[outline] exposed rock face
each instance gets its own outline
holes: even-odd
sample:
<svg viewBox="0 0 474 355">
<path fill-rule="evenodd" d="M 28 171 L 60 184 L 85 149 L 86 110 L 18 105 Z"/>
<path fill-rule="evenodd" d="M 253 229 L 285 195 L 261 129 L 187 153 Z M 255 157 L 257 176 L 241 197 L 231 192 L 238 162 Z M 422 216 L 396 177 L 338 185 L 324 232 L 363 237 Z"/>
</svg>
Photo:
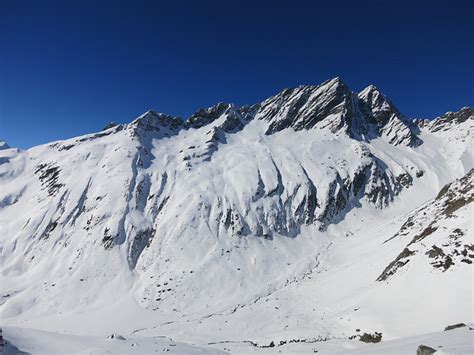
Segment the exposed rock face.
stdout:
<svg viewBox="0 0 474 355">
<path fill-rule="evenodd" d="M 387 97 L 374 86 L 370 85 L 358 94 L 359 101 L 362 113 L 367 118 L 376 134 L 385 138 L 392 144 L 396 145 L 419 146 L 422 142 L 418 136 L 419 130 L 413 122 L 403 116 Z"/>
<path fill-rule="evenodd" d="M 60 168 L 53 163 L 47 164 L 40 164 L 36 167 L 35 172 L 38 176 L 38 177 L 41 182 L 43 188 L 47 190 L 50 196 L 53 196 L 57 194 L 59 190 L 63 185 L 59 181 L 59 176 L 61 171 Z"/>
<path fill-rule="evenodd" d="M 474 245 L 469 237 L 469 233 L 464 216 L 471 218 L 474 195 L 473 187 L 474 181 L 474 169 L 463 177 L 443 187 L 436 198 L 412 213 L 397 233 L 386 242 L 408 235 L 414 236 L 401 253 L 385 269 L 376 281 L 385 281 L 400 270 L 414 258 L 423 258 L 435 268 L 444 272 L 454 266 L 465 265 L 472 265 L 474 261 Z"/>
<path fill-rule="evenodd" d="M 401 115 L 394 105 L 390 101 L 390 100 L 373 85 L 369 85 L 369 86 L 359 93 L 358 97 L 361 103 L 361 109 L 364 114 L 368 117 L 370 122 L 377 125 L 377 127 L 381 128 L 385 126 L 389 121 L 393 115 L 401 116 Z"/>
<path fill-rule="evenodd" d="M 353 138 L 361 140 L 368 140 L 381 136 L 388 140 L 391 144 L 398 145 L 419 146 L 422 142 L 418 136 L 419 129 L 413 122 L 403 116 L 387 97 L 371 85 L 358 94 L 351 92 L 339 77 L 317 86 L 302 86 L 292 89 L 287 89 L 263 102 L 255 118 L 264 120 L 270 123 L 267 134 L 272 134 L 291 127 L 295 130 L 300 130 L 318 128 L 329 128 L 330 132 L 335 133 L 341 131 Z"/>
<path fill-rule="evenodd" d="M 149 131 L 158 131 L 162 130 L 177 131 L 183 126 L 183 122 L 180 118 L 160 113 L 150 110 L 145 113 L 132 122 L 131 125 L 144 130 Z"/>
<path fill-rule="evenodd" d="M 318 86 L 302 86 L 292 89 L 287 89 L 263 102 L 256 116 L 256 118 L 270 122 L 269 127 L 265 134 L 271 134 L 290 127 L 297 130 L 311 129 L 324 120 L 321 126 L 327 126 L 333 134 L 345 127 L 348 133 L 351 134 L 350 128 L 352 125 L 352 120 L 357 118 L 357 107 L 352 93 L 339 77 L 325 82 Z"/>
<path fill-rule="evenodd" d="M 466 327 L 467 327 L 467 325 L 463 323 L 457 323 L 457 324 L 446 326 L 448 327 L 445 327 L 444 331 L 449 331 L 455 329 Z"/>
<path fill-rule="evenodd" d="M 233 108 L 232 104 L 223 103 L 219 103 L 212 107 L 205 109 L 201 109 L 196 112 L 190 116 L 186 123 L 186 125 L 192 128 L 200 128 L 213 122 L 223 115 L 229 109 Z"/>
<path fill-rule="evenodd" d="M 433 354 L 437 352 L 436 349 L 433 348 L 425 345 L 420 345 L 417 349 L 416 355 L 429 355 Z"/>
<path fill-rule="evenodd" d="M 231 134 L 236 133 L 244 128 L 246 124 L 252 120 L 256 110 L 256 106 L 252 107 L 245 107 L 237 108 L 231 104 L 220 103 L 207 109 L 200 109 L 195 113 L 185 122 L 184 127 L 186 130 L 192 128 L 197 129 L 201 128 L 206 130 L 203 140 L 194 145 L 189 147 L 186 153 L 182 159 L 186 162 L 186 166 L 190 168 L 193 162 L 208 161 L 211 159 L 212 155 L 218 148 L 220 144 L 226 144 L 226 134 Z"/>
<path fill-rule="evenodd" d="M 104 131 L 115 127 L 119 125 L 118 124 L 114 122 L 109 122 L 102 130 Z"/>
<path fill-rule="evenodd" d="M 454 126 L 458 125 L 469 120 L 474 120 L 474 109 L 470 107 L 463 107 L 462 109 L 456 112 L 448 112 L 442 116 L 432 121 L 422 121 L 422 125 L 429 127 L 430 131 L 434 132 L 445 131 L 450 129 Z"/>
</svg>

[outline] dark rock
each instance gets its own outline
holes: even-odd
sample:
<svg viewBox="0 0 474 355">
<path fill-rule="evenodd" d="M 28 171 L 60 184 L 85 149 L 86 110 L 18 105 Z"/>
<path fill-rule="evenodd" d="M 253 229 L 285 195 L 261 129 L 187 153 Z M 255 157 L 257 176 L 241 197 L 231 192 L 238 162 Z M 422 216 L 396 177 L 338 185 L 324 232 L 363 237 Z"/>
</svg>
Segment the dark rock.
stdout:
<svg viewBox="0 0 474 355">
<path fill-rule="evenodd" d="M 104 131 L 117 126 L 118 124 L 114 122 L 110 122 L 101 130 Z"/>
<path fill-rule="evenodd" d="M 380 276 L 375 280 L 378 281 L 384 281 L 389 277 L 395 273 L 399 268 L 407 264 L 409 261 L 408 257 L 414 255 L 415 253 L 416 252 L 410 250 L 406 247 L 396 258 L 396 259 L 389 264 L 384 270 Z M 406 260 L 401 260 L 403 259 L 408 259 Z"/>
<path fill-rule="evenodd" d="M 425 238 L 435 232 L 438 228 L 439 227 L 432 225 L 434 224 L 431 224 L 419 234 L 415 236 L 409 244 L 409 245 L 417 242 Z"/>
<path fill-rule="evenodd" d="M 462 109 L 456 112 L 449 112 L 440 117 L 433 120 L 430 126 L 430 130 L 433 132 L 442 131 L 446 131 L 468 120 L 474 118 L 474 109 L 470 107 L 463 107 Z"/>
<path fill-rule="evenodd" d="M 107 337 L 107 339 L 112 340 L 116 339 L 117 340 L 126 340 L 124 336 L 114 333 L 113 333 Z"/>
<path fill-rule="evenodd" d="M 217 119 L 229 109 L 233 106 L 227 103 L 219 103 L 207 109 L 201 109 L 194 113 L 189 118 L 186 122 L 186 126 L 193 128 L 199 128 L 211 123 Z"/>
<path fill-rule="evenodd" d="M 445 331 L 447 331 L 458 328 L 466 327 L 466 324 L 462 323 L 458 323 L 458 324 L 451 325 L 446 327 L 444 330 Z"/>
<path fill-rule="evenodd" d="M 150 242 L 153 237 L 155 233 L 155 228 L 149 228 L 137 231 L 134 238 L 133 237 L 132 242 L 130 245 L 128 260 L 131 268 L 135 268 L 137 262 L 139 257 L 145 248 L 150 245 Z"/>
<path fill-rule="evenodd" d="M 132 125 L 135 127 L 143 130 L 152 132 L 153 131 L 157 132 L 167 128 L 170 132 L 169 133 L 173 132 L 175 133 L 179 131 L 183 126 L 183 122 L 181 118 L 168 115 L 150 110 L 132 122 Z"/>
<path fill-rule="evenodd" d="M 359 339 L 361 341 L 367 343 L 377 343 L 381 341 L 382 339 L 382 333 L 376 332 L 374 334 L 366 333 L 362 334 Z"/>
<path fill-rule="evenodd" d="M 107 226 L 104 231 L 104 236 L 101 241 L 102 243 L 102 244 L 106 250 L 111 249 L 115 243 L 115 239 L 117 238 L 109 234 L 110 230 Z"/>
<path fill-rule="evenodd" d="M 428 355 L 432 354 L 436 352 L 436 350 L 428 346 L 424 345 L 420 345 L 417 350 L 416 354 L 419 355 Z"/>
<path fill-rule="evenodd" d="M 60 173 L 61 171 L 58 166 L 55 166 L 53 162 L 48 164 L 39 164 L 35 169 L 35 174 L 39 175 L 39 179 L 41 182 L 43 188 L 47 189 L 49 195 L 54 196 L 64 184 L 58 182 Z"/>
</svg>

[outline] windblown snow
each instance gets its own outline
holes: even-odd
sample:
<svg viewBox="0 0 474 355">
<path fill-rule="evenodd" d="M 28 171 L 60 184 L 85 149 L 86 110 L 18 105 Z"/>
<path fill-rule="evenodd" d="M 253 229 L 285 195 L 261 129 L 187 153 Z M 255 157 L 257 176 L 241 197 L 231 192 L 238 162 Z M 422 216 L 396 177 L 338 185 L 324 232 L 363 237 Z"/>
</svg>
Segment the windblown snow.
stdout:
<svg viewBox="0 0 474 355">
<path fill-rule="evenodd" d="M 201 353 L 297 352 L 342 353 L 416 352 L 417 341 L 432 342 L 426 346 L 444 346 L 436 350 L 454 353 L 474 352 L 473 336 L 469 325 L 460 330 L 442 331 L 448 325 L 473 322 L 473 167 L 472 132 L 474 109 L 467 107 L 432 120 L 408 120 L 380 90 L 371 85 L 359 93 L 352 92 L 338 77 L 318 85 L 287 89 L 261 103 L 243 107 L 222 103 L 198 111 L 186 120 L 149 110 L 129 124 L 111 125 L 101 132 L 21 150 L 0 143 L 0 320 L 9 351 L 40 353 L 151 353 L 156 352 Z"/>
</svg>

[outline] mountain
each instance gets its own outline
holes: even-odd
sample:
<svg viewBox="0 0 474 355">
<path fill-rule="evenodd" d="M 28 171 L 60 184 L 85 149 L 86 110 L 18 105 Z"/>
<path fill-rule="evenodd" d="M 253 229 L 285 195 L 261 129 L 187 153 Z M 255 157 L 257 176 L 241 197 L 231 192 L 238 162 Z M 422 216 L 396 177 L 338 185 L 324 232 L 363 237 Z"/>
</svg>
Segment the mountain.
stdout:
<svg viewBox="0 0 474 355">
<path fill-rule="evenodd" d="M 372 85 L 358 93 L 352 92 L 338 77 L 318 85 L 287 89 L 256 105 L 239 107 L 224 102 L 198 111 L 185 120 L 149 110 L 128 124 L 110 124 L 100 132 L 23 150 L 5 149 L 0 152 L 1 324 L 86 336 L 104 336 L 117 332 L 132 336 L 165 335 L 182 342 L 221 349 L 236 344 L 258 350 L 260 345 L 346 339 L 362 332 L 382 332 L 384 340 L 438 331 L 455 322 L 472 322 L 469 294 L 472 287 L 471 270 L 469 246 L 473 157 L 471 132 L 474 115 L 469 107 L 431 121 L 407 119 L 384 94 Z M 462 198 L 468 202 L 453 214 L 446 214 L 446 207 Z M 444 263 L 448 255 L 454 264 L 451 268 L 435 267 L 429 263 Z M 422 240 L 415 237 L 434 227 L 438 229 Z M 432 201 L 449 182 L 449 192 Z M 442 250 L 430 249 L 429 241 Z M 464 233 L 455 240 L 456 229 Z M 427 296 L 432 302 L 419 303 Z M 416 286 L 423 279 L 424 287 Z"/>
<path fill-rule="evenodd" d="M 350 91 L 339 77 L 325 82 L 318 86 L 303 86 L 293 89 L 288 89 L 262 103 L 256 117 L 270 123 L 266 134 L 271 134 L 289 127 L 298 130 L 328 127 L 333 134 L 343 130 L 348 136 L 361 140 L 367 140 L 375 137 L 382 136 L 395 145 L 403 144 L 412 146 L 422 144 L 417 135 L 417 129 L 415 125 L 404 117 L 389 100 L 386 96 L 381 93 L 372 84 L 358 94 Z"/>
<path fill-rule="evenodd" d="M 8 144 L 5 141 L 1 140 L 0 141 L 0 150 L 8 149 L 10 148 Z"/>
</svg>

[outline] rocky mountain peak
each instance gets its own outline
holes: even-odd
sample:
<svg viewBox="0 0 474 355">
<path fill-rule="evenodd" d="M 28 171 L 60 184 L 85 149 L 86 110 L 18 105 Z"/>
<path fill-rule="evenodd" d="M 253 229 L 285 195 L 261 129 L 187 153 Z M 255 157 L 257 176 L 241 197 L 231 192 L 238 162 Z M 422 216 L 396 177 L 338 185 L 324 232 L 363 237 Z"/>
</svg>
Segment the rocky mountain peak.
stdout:
<svg viewBox="0 0 474 355">
<path fill-rule="evenodd" d="M 374 86 L 370 85 L 358 94 L 352 92 L 340 78 L 336 77 L 317 86 L 302 86 L 292 89 L 287 89 L 263 102 L 257 114 L 257 118 L 269 122 L 269 127 L 266 133 L 272 134 L 288 128 L 299 130 L 318 128 L 326 128 L 333 134 L 346 133 L 349 137 L 359 140 L 368 140 L 383 136 L 392 144 L 396 145 L 400 144 L 414 146 L 421 144 L 421 140 L 418 137 L 418 127 L 400 113 L 390 100 Z"/>
<path fill-rule="evenodd" d="M 410 120 L 405 117 L 395 106 L 385 94 L 384 94 L 373 85 L 369 85 L 357 95 L 358 101 L 358 105 L 363 116 L 368 125 L 373 127 L 376 135 L 384 137 L 391 143 L 395 145 L 401 145 L 416 146 L 421 144 L 422 142 L 418 136 L 418 127 Z"/>
<path fill-rule="evenodd" d="M 0 140 L 0 150 L 9 149 L 10 147 L 4 140 Z"/>
<path fill-rule="evenodd" d="M 180 128 L 183 124 L 183 120 L 181 118 L 172 116 L 162 113 L 158 113 L 152 110 L 149 110 L 140 116 L 131 123 L 131 126 L 149 131 L 159 131 L 164 128 L 175 130 Z"/>
<path fill-rule="evenodd" d="M 429 129 L 433 132 L 448 130 L 452 127 L 463 123 L 469 120 L 474 120 L 474 108 L 465 106 L 456 112 L 448 112 L 432 121 L 428 123 Z"/>
<path fill-rule="evenodd" d="M 386 96 L 381 92 L 373 85 L 370 85 L 367 87 L 358 94 L 358 98 L 360 103 L 360 107 L 365 116 L 368 118 L 369 122 L 376 124 L 378 127 L 382 127 L 387 124 L 391 117 L 395 115 L 400 117 L 402 116 L 398 110 Z"/>
<path fill-rule="evenodd" d="M 352 93 L 339 77 L 324 82 L 318 86 L 301 86 L 291 89 L 286 89 L 280 93 L 262 102 L 261 106 L 257 114 L 257 118 L 266 121 L 270 123 L 267 134 L 271 134 L 290 127 L 296 130 L 310 129 L 316 126 L 320 122 L 324 120 L 329 121 L 332 125 L 332 131 L 336 131 L 341 125 L 345 118 L 348 117 L 354 113 L 352 102 Z"/>
<path fill-rule="evenodd" d="M 217 119 L 228 110 L 235 106 L 232 104 L 221 102 L 217 104 L 208 108 L 202 108 L 197 111 L 189 117 L 186 123 L 189 127 L 194 128 L 199 128 L 211 123 Z"/>
<path fill-rule="evenodd" d="M 358 94 L 351 91 L 339 76 L 316 86 L 310 85 L 303 85 L 293 88 L 288 88 L 256 105 L 237 108 L 233 104 L 221 102 L 208 108 L 199 109 L 184 122 L 179 118 L 152 111 L 148 111 L 134 121 L 133 125 L 150 130 L 159 130 L 162 126 L 173 130 L 194 128 L 198 129 L 205 126 L 216 125 L 221 127 L 223 131 L 228 133 L 237 131 L 253 119 L 263 120 L 269 124 L 265 135 L 270 135 L 281 131 L 290 128 L 296 131 L 318 128 L 325 129 L 334 134 L 345 134 L 356 140 L 369 140 L 379 137 L 384 137 L 392 144 L 414 146 L 421 144 L 418 134 L 419 127 L 400 113 L 393 103 L 379 90 L 373 84 L 367 87 Z M 465 112 L 471 112 L 466 107 Z M 222 116 L 222 121 L 216 122 Z"/>
<path fill-rule="evenodd" d="M 316 87 L 319 88 L 325 88 L 328 90 L 341 90 L 348 91 L 349 89 L 348 87 L 340 77 L 337 77 L 327 80 L 318 86 Z"/>
</svg>

